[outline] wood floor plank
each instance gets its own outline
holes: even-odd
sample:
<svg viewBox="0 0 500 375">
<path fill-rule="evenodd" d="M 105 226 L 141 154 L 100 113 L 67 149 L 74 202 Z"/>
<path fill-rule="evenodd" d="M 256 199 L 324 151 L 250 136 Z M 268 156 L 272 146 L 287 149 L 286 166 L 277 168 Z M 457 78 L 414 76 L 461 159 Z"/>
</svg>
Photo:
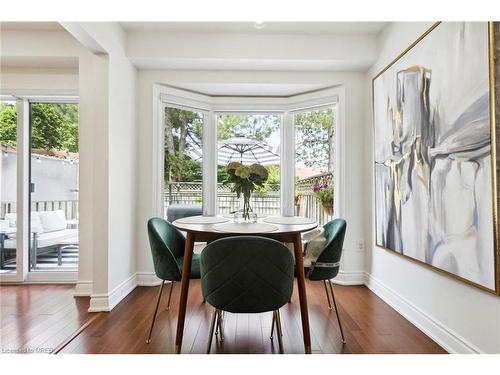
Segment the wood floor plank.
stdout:
<svg viewBox="0 0 500 375">
<path fill-rule="evenodd" d="M 88 312 L 89 298 L 83 297 L 73 298 L 74 285 L 55 285 L 43 284 L 21 285 L 0 285 L 0 340 L 3 351 L 12 351 L 49 353 L 75 332 L 90 316 Z"/>
<path fill-rule="evenodd" d="M 329 311 L 322 283 L 306 281 L 313 353 L 446 353 L 441 347 L 405 319 L 364 286 L 333 286 L 347 342 L 343 346 L 334 309 Z M 172 306 L 170 310 L 166 310 L 169 287 L 165 286 L 150 345 L 145 343 L 157 295 L 158 287 L 138 287 L 110 312 L 101 314 L 84 330 L 62 349 L 61 353 L 173 353 L 180 289 L 177 285 L 172 293 Z M 2 345 L 50 347 L 66 339 L 88 319 L 88 299 L 74 299 L 71 294 L 73 287 L 57 285 L 31 285 L 27 286 L 1 286 L 1 314 L 0 321 Z M 224 343 L 213 340 L 211 353 L 278 353 L 277 332 L 274 333 L 274 340 L 270 340 L 272 312 L 260 314 L 238 314 L 224 313 Z M 182 353 L 205 353 L 211 314 L 214 308 L 202 301 L 199 280 L 194 280 L 190 286 Z M 283 338 L 285 353 L 304 353 L 300 313 L 297 291 L 295 287 L 291 301 L 280 309 L 284 334 Z"/>
</svg>

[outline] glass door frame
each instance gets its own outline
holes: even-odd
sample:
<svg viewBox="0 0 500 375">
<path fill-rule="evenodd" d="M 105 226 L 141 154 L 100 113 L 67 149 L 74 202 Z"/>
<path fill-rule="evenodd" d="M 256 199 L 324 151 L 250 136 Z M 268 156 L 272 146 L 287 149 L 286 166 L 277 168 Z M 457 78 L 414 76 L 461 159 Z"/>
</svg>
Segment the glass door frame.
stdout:
<svg viewBox="0 0 500 375">
<path fill-rule="evenodd" d="M 28 197 L 27 214 L 30 218 L 32 204 L 31 193 L 31 183 L 32 159 L 31 155 L 32 147 L 32 120 L 31 116 L 32 112 L 31 107 L 34 104 L 42 103 L 43 104 L 78 104 L 79 102 L 78 97 L 68 96 L 40 96 L 38 97 L 30 97 L 28 101 L 29 105 L 28 109 L 29 113 L 28 133 L 29 141 L 26 151 L 25 149 L 28 166 L 28 178 L 27 183 Z M 28 242 L 28 256 L 27 260 L 28 270 L 25 280 L 32 281 L 41 281 L 45 282 L 56 281 L 78 281 L 78 264 L 75 271 L 56 270 L 43 270 L 31 269 L 30 264 L 31 260 L 30 257 L 31 253 L 30 248 L 31 242 Z M 31 240 L 31 220 L 27 220 L 28 227 L 27 232 Z M 36 267 L 36 259 L 34 263 Z"/>
<path fill-rule="evenodd" d="M 52 273 L 63 273 L 60 271 L 50 272 L 35 272 L 40 276 L 41 274 L 41 279 L 29 277 L 34 273 L 29 270 L 30 230 L 30 219 L 29 221 L 31 199 L 30 195 L 30 169 L 31 147 L 30 137 L 31 131 L 31 122 L 30 109 L 31 103 L 78 103 L 78 97 L 70 95 L 64 96 L 56 95 L 45 96 L 1 95 L 0 99 L 14 99 L 16 102 L 17 116 L 17 167 L 16 222 L 17 226 L 16 231 L 17 242 L 16 247 L 16 273 L 6 274 L 0 274 L 0 283 L 18 283 L 28 281 L 59 281 L 57 275 L 54 279 Z M 71 274 L 71 281 L 78 275 L 78 271 Z"/>
</svg>

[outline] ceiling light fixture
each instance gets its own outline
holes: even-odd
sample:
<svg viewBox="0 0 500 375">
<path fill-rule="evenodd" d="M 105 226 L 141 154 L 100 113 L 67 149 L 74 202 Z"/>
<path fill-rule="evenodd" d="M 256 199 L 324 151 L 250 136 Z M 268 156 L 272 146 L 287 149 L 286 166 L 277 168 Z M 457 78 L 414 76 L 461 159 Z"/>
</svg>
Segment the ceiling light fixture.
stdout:
<svg viewBox="0 0 500 375">
<path fill-rule="evenodd" d="M 264 28 L 265 26 L 263 21 L 256 21 L 254 22 L 254 26 L 256 29 L 260 29 L 259 30 Z"/>
</svg>

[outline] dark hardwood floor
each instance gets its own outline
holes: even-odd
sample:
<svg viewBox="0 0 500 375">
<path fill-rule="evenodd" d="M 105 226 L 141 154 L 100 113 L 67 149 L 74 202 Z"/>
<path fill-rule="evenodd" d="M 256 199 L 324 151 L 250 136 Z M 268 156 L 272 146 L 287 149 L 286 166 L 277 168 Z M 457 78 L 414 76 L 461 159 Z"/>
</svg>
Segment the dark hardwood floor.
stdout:
<svg viewBox="0 0 500 375">
<path fill-rule="evenodd" d="M 0 285 L 0 353 L 49 353 L 53 351 L 84 324 L 92 315 L 87 312 L 89 304 L 89 298 L 73 298 L 74 285 Z"/>
<path fill-rule="evenodd" d="M 325 292 L 321 283 L 307 281 L 307 288 L 313 353 L 446 353 L 443 349 L 365 287 L 361 286 L 334 286 L 346 337 L 347 343 L 342 345 L 334 311 L 328 310 Z M 150 344 L 145 344 L 158 287 L 138 287 L 121 302 L 112 312 L 100 314 L 88 327 L 62 349 L 60 353 L 172 353 L 176 327 L 177 307 L 180 287 L 176 284 L 172 298 L 172 310 L 165 311 L 169 288 L 164 287 L 164 294 Z M 269 338 L 273 314 L 225 314 L 225 342 L 212 345 L 212 353 L 276 353 L 278 349 L 277 341 Z M 212 308 L 202 301 L 199 280 L 194 280 L 190 288 L 182 353 L 204 353 Z M 283 328 L 285 353 L 303 353 L 303 347 L 297 289 L 295 289 L 292 301 L 281 309 Z M 50 290 L 50 286 L 47 290 L 41 289 L 37 301 L 45 301 Z M 10 342 L 15 346 L 27 340 L 17 340 L 11 333 Z M 16 326 L 16 317 L 7 317 Z M 54 333 L 46 335 L 47 341 Z M 37 307 L 32 300 L 31 307 Z M 33 334 L 27 337 L 37 337 Z"/>
</svg>

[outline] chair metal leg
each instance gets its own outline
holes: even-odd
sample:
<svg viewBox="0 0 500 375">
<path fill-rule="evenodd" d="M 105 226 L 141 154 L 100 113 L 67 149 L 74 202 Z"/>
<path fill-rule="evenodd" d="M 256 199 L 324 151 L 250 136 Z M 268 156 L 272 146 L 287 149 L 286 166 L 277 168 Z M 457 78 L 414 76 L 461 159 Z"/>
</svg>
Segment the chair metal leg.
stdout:
<svg viewBox="0 0 500 375">
<path fill-rule="evenodd" d="M 283 344 L 283 336 L 281 322 L 280 314 L 279 310 L 280 309 L 276 310 L 276 323 L 278 339 L 279 346 L 279 350 L 280 354 L 283 354 L 284 353 Z"/>
<path fill-rule="evenodd" d="M 273 311 L 272 328 L 271 332 L 270 339 L 273 340 L 274 326 L 275 328 L 276 320 L 276 315 L 275 311 Z"/>
<path fill-rule="evenodd" d="M 210 354 L 211 346 L 214 333 L 214 329 L 216 324 L 216 319 L 218 314 L 216 309 L 213 310 L 211 322 L 208 339 L 207 345 L 207 349 L 206 353 L 209 354 Z"/>
<path fill-rule="evenodd" d="M 223 342 L 224 340 L 224 333 L 223 329 L 224 317 L 224 313 L 222 310 L 218 310 L 219 312 L 218 318 L 217 320 L 220 334 L 219 337 L 220 342 Z"/>
<path fill-rule="evenodd" d="M 216 309 L 217 319 L 215 327 L 215 336 L 218 337 L 219 329 L 219 316 L 218 309 Z"/>
<path fill-rule="evenodd" d="M 152 320 L 148 336 L 146 342 L 148 344 L 149 344 L 151 340 L 151 336 L 155 321 L 156 318 L 159 305 L 162 294 L 163 286 L 164 286 L 164 282 L 162 279 L 162 282 L 160 286 L 158 295 L 156 305 L 152 319 Z"/>
<path fill-rule="evenodd" d="M 170 289 L 169 294 L 168 303 L 167 301 L 167 306 L 166 310 L 170 310 L 171 304 L 171 298 L 174 285 L 175 281 L 171 281 Z"/>
<path fill-rule="evenodd" d="M 215 336 L 218 337 L 221 342 L 225 341 L 224 340 L 223 329 L 222 324 L 223 326 L 223 311 L 218 309 L 217 310 L 217 323 L 215 327 Z M 220 336 L 219 334 L 220 332 Z"/>
<path fill-rule="evenodd" d="M 339 316 L 339 312 L 337 307 L 335 298 L 331 281 L 329 279 L 330 291 L 331 289 L 332 298 L 334 305 L 337 318 L 341 334 L 342 339 L 342 343 L 346 343 L 345 337 L 343 331 L 342 324 L 341 326 L 341 321 Z"/>
<path fill-rule="evenodd" d="M 332 306 L 330 300 L 329 292 L 327 287 L 326 280 L 323 280 L 323 282 L 327 298 L 328 302 L 328 304 L 330 311 L 332 308 Z"/>
</svg>

